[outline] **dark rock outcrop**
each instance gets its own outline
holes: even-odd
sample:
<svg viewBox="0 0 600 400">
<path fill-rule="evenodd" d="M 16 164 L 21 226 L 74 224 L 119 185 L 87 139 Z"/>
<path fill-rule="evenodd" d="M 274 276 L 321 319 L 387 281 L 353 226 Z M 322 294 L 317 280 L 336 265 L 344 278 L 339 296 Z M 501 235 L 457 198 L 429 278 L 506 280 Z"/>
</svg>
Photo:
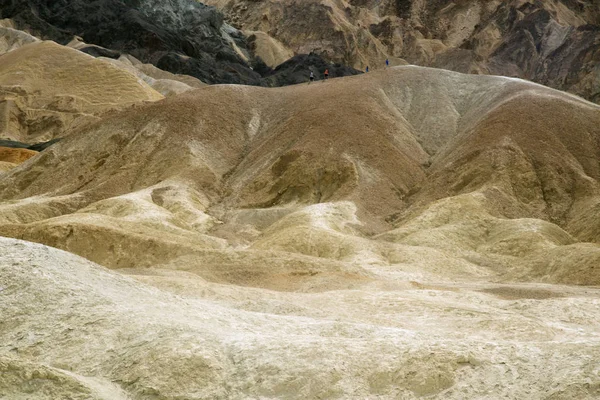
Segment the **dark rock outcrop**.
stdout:
<svg viewBox="0 0 600 400">
<path fill-rule="evenodd" d="M 35 151 L 40 152 L 60 141 L 62 139 L 59 138 L 44 142 L 33 144 L 33 145 L 16 141 L 6 140 L 0 140 L 0 147 L 11 148 L 19 148 L 31 150 Z"/>
<path fill-rule="evenodd" d="M 143 62 L 153 64 L 162 69 L 177 74 L 184 74 L 196 77 L 207 83 L 231 83 L 279 86 L 297 82 L 299 75 L 274 73 L 268 68 L 261 71 L 269 75 L 265 80 L 259 72 L 252 70 L 251 64 L 260 64 L 260 60 L 255 60 L 248 48 L 244 35 L 224 22 L 222 14 L 215 9 L 193 0 L 0 0 L 0 18 L 9 18 L 16 22 L 21 29 L 25 29 L 45 39 L 50 39 L 66 45 L 74 36 L 78 36 L 91 45 L 80 50 L 92 55 L 114 58 L 121 52 L 130 54 Z M 320 65 L 325 63 L 322 59 L 311 57 L 314 62 Z M 342 68 L 333 67 L 337 71 L 346 71 Z"/>
<path fill-rule="evenodd" d="M 244 59 L 244 39 L 233 30 L 228 34 L 221 15 L 216 9 L 191 0 L 0 0 L 0 14 L 2 18 L 11 18 L 23 29 L 27 29 L 36 35 L 65 44 L 75 35 L 80 36 L 85 42 L 113 50 L 129 53 L 141 61 L 154 64 L 170 72 L 190 74 L 208 83 L 232 82 L 237 83 L 260 84 L 260 76 L 252 70 Z M 234 50 L 235 45 L 239 48 L 239 53 Z"/>
<path fill-rule="evenodd" d="M 414 26 L 406 19 L 402 19 L 399 24 L 405 32 L 405 46 L 400 55 L 411 63 L 434 66 L 466 73 L 482 73 L 522 78 L 573 93 L 595 102 L 600 102 L 600 4 L 595 0 L 572 1 L 568 0 L 519 2 L 509 0 L 493 6 L 480 1 L 466 2 L 455 1 L 447 2 L 430 0 L 420 9 L 412 7 L 413 20 L 417 19 L 422 22 L 420 26 Z M 445 45 L 431 55 L 423 56 L 422 47 L 437 40 Z M 471 15 L 473 25 L 458 23 L 460 17 L 468 21 L 467 15 Z M 456 32 L 466 32 L 462 36 Z"/>
<path fill-rule="evenodd" d="M 40 152 L 62 140 L 61 138 L 57 138 L 46 142 L 37 143 L 32 145 L 29 145 L 27 148 L 30 150 L 36 151 Z"/>
<path fill-rule="evenodd" d="M 271 86 L 280 86 L 282 81 L 288 84 L 295 84 L 305 82 L 309 80 L 311 70 L 317 80 L 324 78 L 323 73 L 328 68 L 330 78 L 360 74 L 360 71 L 338 63 L 334 64 L 328 63 L 321 57 L 313 53 L 295 56 L 272 70 L 263 72 L 266 82 Z"/>
<path fill-rule="evenodd" d="M 102 57 L 114 59 L 118 59 L 122 55 L 120 52 L 113 50 L 94 45 L 87 45 L 78 49 L 81 51 L 94 57 Z"/>
<path fill-rule="evenodd" d="M 586 24 L 578 26 L 569 26 L 558 22 L 556 16 L 540 4 L 527 3 L 519 8 L 505 4 L 480 27 L 476 29 L 471 38 L 463 43 L 462 47 L 469 50 L 469 56 L 473 58 L 471 65 L 478 65 L 480 70 L 487 73 L 525 78 L 552 87 L 569 91 L 596 102 L 600 102 L 600 25 Z M 486 60 L 476 60 L 481 46 L 486 46 L 481 33 L 492 24 L 499 29 L 502 35 L 501 42 Z"/>
<path fill-rule="evenodd" d="M 28 148 L 30 145 L 20 142 L 8 140 L 0 140 L 0 147 L 13 148 Z"/>
</svg>

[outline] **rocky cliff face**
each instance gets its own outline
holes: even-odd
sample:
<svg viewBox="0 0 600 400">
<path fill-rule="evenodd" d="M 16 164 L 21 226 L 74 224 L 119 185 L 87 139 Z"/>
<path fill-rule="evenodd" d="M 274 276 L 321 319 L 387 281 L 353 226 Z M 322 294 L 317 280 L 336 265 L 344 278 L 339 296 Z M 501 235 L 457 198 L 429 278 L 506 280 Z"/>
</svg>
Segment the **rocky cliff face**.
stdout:
<svg viewBox="0 0 600 400">
<path fill-rule="evenodd" d="M 600 2 L 596 0 L 503 1 L 377 0 L 352 0 L 344 1 L 322 0 L 207 0 L 207 4 L 212 4 L 224 10 L 230 21 L 240 29 L 265 32 L 296 53 L 313 51 L 329 59 L 359 68 L 383 66 L 386 58 L 391 59 L 392 63 L 408 63 L 444 68 L 463 72 L 505 75 L 524 78 L 580 95 L 596 102 L 600 102 Z"/>
<path fill-rule="evenodd" d="M 256 85 L 284 85 L 290 82 L 274 80 L 271 69 L 255 59 L 242 32 L 226 24 L 221 13 L 215 9 L 193 0 L 97 0 L 89 1 L 79 0 L 0 0 L 0 18 L 11 18 L 20 29 L 25 29 L 38 36 L 65 44 L 71 41 L 74 35 L 81 37 L 87 43 L 118 51 L 111 55 L 110 50 L 103 50 L 102 54 L 97 54 L 98 47 L 89 48 L 88 53 L 118 58 L 120 52 L 128 53 L 145 63 L 150 63 L 169 72 L 194 76 L 207 83 L 238 83 Z M 309 70 L 295 72 L 296 80 L 307 79 Z M 251 65 L 259 66 L 262 73 L 270 76 L 265 80 Z"/>
</svg>

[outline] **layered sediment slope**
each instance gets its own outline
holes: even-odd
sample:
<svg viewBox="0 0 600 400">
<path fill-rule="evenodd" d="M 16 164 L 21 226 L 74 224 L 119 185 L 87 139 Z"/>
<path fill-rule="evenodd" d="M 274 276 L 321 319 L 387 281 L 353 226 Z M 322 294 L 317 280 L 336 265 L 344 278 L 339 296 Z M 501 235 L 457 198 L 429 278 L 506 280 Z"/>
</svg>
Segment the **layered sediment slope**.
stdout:
<svg viewBox="0 0 600 400">
<path fill-rule="evenodd" d="M 472 75 L 415 67 L 397 67 L 364 75 L 274 89 L 230 85 L 209 86 L 104 116 L 1 176 L 0 183 L 0 235 L 17 239 L 1 239 L 0 310 L 11 322 L 0 327 L 0 394 L 10 396 L 30 387 L 39 399 L 65 395 L 98 398 L 364 398 L 369 397 L 459 399 L 487 396 L 502 398 L 597 398 L 600 388 L 597 359 L 600 354 L 598 290 L 589 286 L 600 284 L 600 163 L 600 107 L 571 95 L 517 79 Z M 40 242 L 85 257 L 89 260 L 29 242 Z"/>
<path fill-rule="evenodd" d="M 161 94 L 154 90 L 147 84 L 130 73 L 68 47 L 61 46 L 53 42 L 34 41 L 0 56 L 0 138 L 31 143 L 45 141 L 66 135 L 68 131 L 86 123 L 98 120 L 98 116 L 108 111 L 121 109 L 145 101 L 154 101 L 164 98 Z"/>
<path fill-rule="evenodd" d="M 39 39 L 27 33 L 14 28 L 14 25 L 12 21 L 5 19 L 0 21 L 0 55 L 19 48 L 27 44 L 39 41 Z"/>
<path fill-rule="evenodd" d="M 468 73 L 479 73 L 520 77 L 573 93 L 600 103 L 600 13 L 597 1 L 591 0 L 508 1 L 370 0 L 334 1 L 330 0 L 206 0 L 206 4 L 212 4 L 223 10 L 230 22 L 242 30 L 262 32 L 291 51 L 298 53 L 316 52 L 328 59 L 347 64 L 363 70 L 366 66 L 382 68 L 387 57 L 393 64 L 407 62 L 418 65 L 431 66 Z"/>
</svg>

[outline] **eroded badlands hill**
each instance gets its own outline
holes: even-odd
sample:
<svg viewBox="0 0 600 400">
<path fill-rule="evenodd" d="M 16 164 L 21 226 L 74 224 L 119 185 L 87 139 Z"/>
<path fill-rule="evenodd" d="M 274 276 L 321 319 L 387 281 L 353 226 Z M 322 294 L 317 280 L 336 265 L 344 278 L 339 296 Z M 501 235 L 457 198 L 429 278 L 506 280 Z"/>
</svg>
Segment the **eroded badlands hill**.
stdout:
<svg viewBox="0 0 600 400">
<path fill-rule="evenodd" d="M 45 141 L 66 135 L 68 131 L 86 123 L 98 120 L 100 115 L 108 111 L 121 109 L 137 103 L 162 99 L 162 95 L 132 74 L 73 49 L 61 46 L 53 42 L 32 41 L 0 56 L 0 138 L 32 143 Z"/>
<path fill-rule="evenodd" d="M 596 102 L 600 102 L 600 7 L 596 0 L 503 1 L 497 0 L 455 1 L 425 0 L 353 0 L 345 1 L 321 0 L 205 0 L 224 11 L 231 23 L 250 34 L 257 31 L 277 42 L 276 46 L 262 46 L 269 55 L 273 48 L 302 53 L 313 51 L 327 58 L 363 69 L 368 65 L 373 69 L 382 67 L 387 57 L 393 62 L 432 66 L 468 73 L 479 73 L 520 77 L 574 93 Z M 270 43 L 264 38 L 260 37 L 259 43 Z"/>
<path fill-rule="evenodd" d="M 177 75 L 191 75 L 207 84 L 222 83 L 233 83 L 266 86 L 280 86 L 308 80 L 309 68 L 326 63 L 321 57 L 314 55 L 312 59 L 292 59 L 282 66 L 293 54 L 285 49 L 279 47 L 275 41 L 258 33 L 247 37 L 241 32 L 226 23 L 221 12 L 195 0 L 142 0 L 132 1 L 110 0 L 74 0 L 66 1 L 44 0 L 0 0 L 0 18 L 10 19 L 13 26 L 46 40 L 53 40 L 64 45 L 82 38 L 84 43 L 76 48 L 92 55 L 117 59 L 123 56 L 132 56 L 142 63 L 149 64 Z M 353 75 L 359 72 L 345 65 L 329 65 L 333 76 Z M 257 58 L 255 53 L 259 53 L 269 65 Z"/>
<path fill-rule="evenodd" d="M 106 399 L 185 398 L 414 398 L 459 399 L 481 397 L 551 399 L 592 399 L 600 395 L 597 359 L 600 354 L 598 291 L 590 286 L 600 284 L 600 107 L 577 97 L 518 79 L 473 75 L 416 67 L 398 67 L 359 76 L 274 89 L 227 85 L 209 86 L 105 115 L 101 120 L 78 128 L 60 142 L 0 176 L 0 235 L 16 238 L 0 240 L 0 311 L 9 323 L 0 325 L 0 394 L 11 397 L 28 389 L 33 398 L 48 399 L 63 396 Z M 49 245 L 87 258 L 93 262 L 30 242 Z"/>
</svg>

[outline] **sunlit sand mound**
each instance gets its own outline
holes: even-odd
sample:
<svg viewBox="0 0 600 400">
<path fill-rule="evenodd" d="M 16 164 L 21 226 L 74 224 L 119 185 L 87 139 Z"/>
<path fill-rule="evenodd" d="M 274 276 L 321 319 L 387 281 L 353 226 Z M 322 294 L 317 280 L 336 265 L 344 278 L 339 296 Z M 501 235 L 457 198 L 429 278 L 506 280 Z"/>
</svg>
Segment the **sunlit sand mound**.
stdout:
<svg viewBox="0 0 600 400">
<path fill-rule="evenodd" d="M 58 45 L 52 42 L 38 42 L 23 46 L 0 57 L 0 89 L 2 113 L 0 120 L 0 130 L 2 137 L 27 142 L 42 141 L 65 135 L 67 131 L 81 124 L 97 120 L 95 116 L 108 110 L 117 109 L 145 101 L 159 100 L 163 97 L 144 82 L 128 73 L 107 63 L 72 49 Z"/>
<path fill-rule="evenodd" d="M 201 82 L 193 87 L 184 82 L 179 79 L 179 75 L 172 74 L 161 70 L 149 64 L 133 64 L 127 57 L 121 57 L 117 60 L 108 58 L 101 58 L 105 61 L 108 62 L 117 67 L 129 72 L 133 75 L 143 80 L 151 87 L 162 95 L 166 97 L 182 93 L 191 90 L 195 87 L 205 86 Z M 138 69 L 138 66 L 147 66 L 146 70 L 150 73 L 157 71 L 156 76 L 164 76 L 161 78 L 157 79 L 145 73 Z M 190 77 L 190 80 L 195 78 Z"/>
<path fill-rule="evenodd" d="M 184 270 L 211 281 L 286 290 L 327 290 L 324 280 L 337 283 L 330 288 L 347 288 L 378 281 L 367 268 L 389 266 L 407 280 L 426 278 L 530 280 L 584 284 L 600 284 L 598 244 L 577 244 L 582 240 L 598 242 L 599 232 L 582 221 L 598 221 L 599 187 L 600 127 L 599 107 L 578 98 L 522 81 L 496 77 L 471 76 L 431 69 L 404 67 L 364 76 L 275 89 L 234 86 L 211 86 L 111 115 L 74 133 L 0 180 L 0 195 L 3 199 L 0 234 L 60 247 L 112 268 L 146 268 L 161 265 L 161 269 Z M 280 260 L 293 256 L 299 267 L 290 269 Z M 554 255 L 566 261 L 552 264 Z M 302 268 L 316 273 L 302 276 Z"/>
<path fill-rule="evenodd" d="M 496 279 L 512 281 L 517 280 L 533 280 L 559 283 L 598 285 L 600 281 L 600 273 L 597 268 L 600 262 L 600 245 L 579 243 L 575 238 L 556 225 L 539 219 L 524 218 L 514 219 L 499 218 L 490 214 L 487 206 L 488 200 L 482 192 L 473 193 L 447 198 L 431 204 L 420 214 L 406 221 L 399 228 L 380 234 L 378 238 L 393 243 L 414 246 L 423 246 L 455 256 L 498 274 Z"/>
<path fill-rule="evenodd" d="M 0 330 L 0 393 L 9 398 L 48 399 L 65 398 L 123 399 L 286 398 L 362 399 L 375 396 L 386 399 L 401 398 L 465 399 L 490 395 L 508 398 L 594 399 L 600 394 L 596 360 L 600 355 L 598 336 L 597 290 L 559 287 L 478 285 L 435 288 L 417 284 L 394 290 L 336 291 L 319 294 L 282 293 L 213 284 L 189 278 L 177 280 L 175 275 L 160 277 L 164 291 L 112 272 L 79 257 L 44 246 L 8 239 L 0 239 L 0 310 L 5 322 Z"/>
</svg>

